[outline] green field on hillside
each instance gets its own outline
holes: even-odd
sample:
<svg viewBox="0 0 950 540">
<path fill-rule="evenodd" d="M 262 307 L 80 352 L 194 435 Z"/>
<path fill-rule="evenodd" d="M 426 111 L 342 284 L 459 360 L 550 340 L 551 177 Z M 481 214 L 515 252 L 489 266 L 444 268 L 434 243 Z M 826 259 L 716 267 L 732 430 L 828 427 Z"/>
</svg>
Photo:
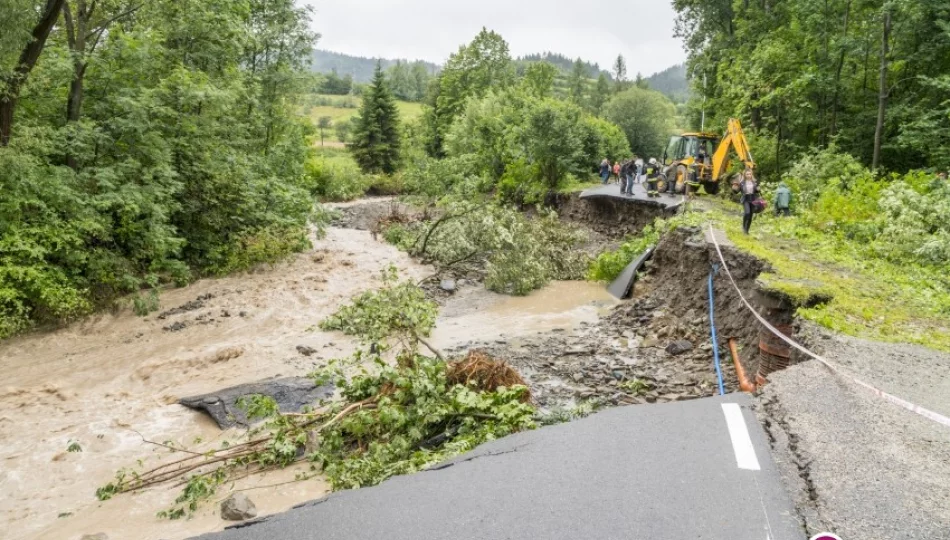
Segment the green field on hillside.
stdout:
<svg viewBox="0 0 950 540">
<path fill-rule="evenodd" d="M 361 97 L 316 94 L 309 100 L 311 104 L 306 108 L 306 115 L 316 124 L 320 117 L 329 117 L 335 126 L 339 122 L 348 120 L 357 115 L 362 102 Z M 422 114 L 422 104 L 397 100 L 397 105 L 402 123 L 419 118 Z M 331 127 L 325 134 L 325 142 L 339 144 L 340 142 L 337 136 L 335 128 Z"/>
</svg>

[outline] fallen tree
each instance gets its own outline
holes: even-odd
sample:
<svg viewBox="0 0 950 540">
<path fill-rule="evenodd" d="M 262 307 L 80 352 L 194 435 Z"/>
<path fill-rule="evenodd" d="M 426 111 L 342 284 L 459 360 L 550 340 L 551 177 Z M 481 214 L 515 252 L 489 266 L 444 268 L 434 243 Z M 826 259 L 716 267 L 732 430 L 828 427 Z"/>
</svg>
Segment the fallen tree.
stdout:
<svg viewBox="0 0 950 540">
<path fill-rule="evenodd" d="M 479 353 L 446 364 L 440 352 L 426 344 L 433 356 L 422 355 L 417 351 L 435 324 L 436 308 L 413 283 L 398 281 L 393 268 L 384 273 L 382 288 L 362 294 L 323 323 L 325 329 L 338 329 L 355 336 L 373 352 L 361 350 L 350 358 L 334 361 L 311 375 L 321 384 L 333 380 L 340 390 L 338 398 L 314 404 L 314 408 L 300 413 L 282 414 L 272 398 L 254 395 L 243 402 L 248 418 L 260 421 L 237 442 L 225 442 L 215 449 L 191 449 L 144 440 L 166 448 L 178 458 L 147 469 L 119 471 L 114 480 L 95 492 L 101 500 L 167 483 L 184 487 L 172 507 L 159 512 L 159 516 L 177 520 L 193 512 L 222 486 L 253 475 L 283 468 L 302 462 L 311 463 L 310 472 L 297 475 L 300 480 L 322 472 L 335 490 L 374 485 L 394 475 L 410 473 L 469 450 L 481 443 L 535 426 L 535 413 L 525 381 L 509 365 Z"/>
</svg>

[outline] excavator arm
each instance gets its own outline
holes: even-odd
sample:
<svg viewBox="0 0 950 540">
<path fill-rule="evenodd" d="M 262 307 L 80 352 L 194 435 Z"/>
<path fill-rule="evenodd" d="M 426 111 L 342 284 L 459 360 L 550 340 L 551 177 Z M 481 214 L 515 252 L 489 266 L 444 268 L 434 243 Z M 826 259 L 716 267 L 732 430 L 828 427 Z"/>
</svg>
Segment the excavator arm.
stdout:
<svg viewBox="0 0 950 540">
<path fill-rule="evenodd" d="M 726 133 L 721 141 L 719 146 L 713 156 L 713 172 L 712 177 L 713 181 L 718 180 L 724 172 L 728 170 L 730 160 L 729 155 L 730 147 L 734 147 L 736 153 L 741 161 L 749 168 L 754 168 L 755 164 L 750 150 L 748 142 L 743 132 L 739 119 L 730 119 L 728 125 Z"/>
</svg>

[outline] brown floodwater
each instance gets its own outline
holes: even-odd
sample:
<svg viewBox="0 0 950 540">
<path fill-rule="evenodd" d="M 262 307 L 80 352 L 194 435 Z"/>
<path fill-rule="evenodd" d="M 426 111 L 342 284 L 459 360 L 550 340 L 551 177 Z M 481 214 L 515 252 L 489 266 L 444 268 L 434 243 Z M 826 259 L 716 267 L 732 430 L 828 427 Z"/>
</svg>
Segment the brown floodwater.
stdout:
<svg viewBox="0 0 950 540">
<path fill-rule="evenodd" d="M 354 295 L 378 285 L 379 270 L 393 263 L 404 276 L 420 279 L 432 272 L 386 244 L 374 242 L 368 232 L 330 228 L 326 238 L 314 242 L 314 249 L 285 263 L 241 275 L 202 281 L 161 294 L 161 310 L 176 308 L 206 294 L 214 295 L 197 309 L 160 319 L 154 314 L 141 319 L 125 309 L 115 314 L 100 314 L 60 330 L 29 335 L 0 343 L 0 513 L 3 538 L 79 539 L 82 535 L 103 532 L 115 539 L 170 540 L 222 529 L 226 524 L 217 516 L 217 504 L 205 504 L 190 520 L 162 521 L 154 514 L 172 503 L 181 487 L 166 485 L 99 503 L 94 496 L 96 488 L 110 481 L 118 469 L 161 463 L 171 452 L 142 439 L 205 449 L 237 433 L 222 433 L 210 419 L 176 404 L 178 398 L 271 377 L 305 375 L 317 363 L 352 353 L 354 343 L 340 334 L 320 332 L 315 325 Z M 526 336 L 559 327 L 569 331 L 593 320 L 615 303 L 599 284 L 559 282 L 524 298 L 498 296 L 477 287 L 466 287 L 444 305 L 433 339 L 441 348 L 481 340 Z M 303 467 L 241 480 L 233 489 L 246 490 L 263 516 L 324 495 L 328 487 L 318 476 L 304 482 L 291 482 Z M 315 348 L 319 353 L 308 358 L 296 353 L 298 344 Z M 72 440 L 81 446 L 82 452 L 66 452 Z M 183 330 L 164 329 L 183 322 Z M 231 485 L 214 499 L 226 498 Z"/>
</svg>

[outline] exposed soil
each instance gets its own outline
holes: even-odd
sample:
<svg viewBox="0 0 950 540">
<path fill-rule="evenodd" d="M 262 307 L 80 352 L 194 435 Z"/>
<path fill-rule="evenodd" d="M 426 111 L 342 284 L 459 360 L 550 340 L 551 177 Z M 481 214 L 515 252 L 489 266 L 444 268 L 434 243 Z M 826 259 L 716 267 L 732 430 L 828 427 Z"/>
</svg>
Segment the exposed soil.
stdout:
<svg viewBox="0 0 950 540">
<path fill-rule="evenodd" d="M 593 231 L 611 238 L 621 238 L 627 235 L 637 233 L 657 219 L 671 217 L 677 210 L 668 210 L 658 205 L 649 205 L 626 200 L 607 198 L 581 199 L 577 193 L 559 195 L 552 201 L 562 220 L 580 224 Z"/>
</svg>

